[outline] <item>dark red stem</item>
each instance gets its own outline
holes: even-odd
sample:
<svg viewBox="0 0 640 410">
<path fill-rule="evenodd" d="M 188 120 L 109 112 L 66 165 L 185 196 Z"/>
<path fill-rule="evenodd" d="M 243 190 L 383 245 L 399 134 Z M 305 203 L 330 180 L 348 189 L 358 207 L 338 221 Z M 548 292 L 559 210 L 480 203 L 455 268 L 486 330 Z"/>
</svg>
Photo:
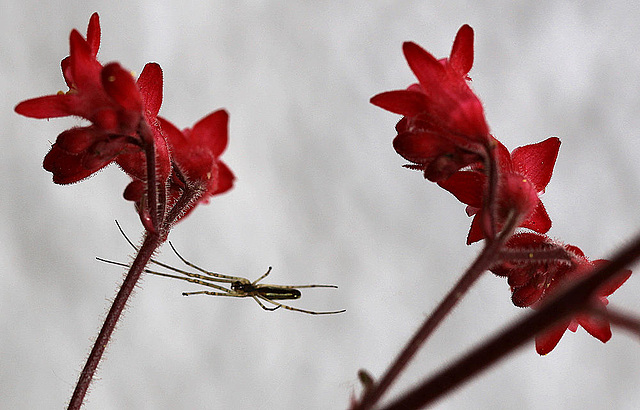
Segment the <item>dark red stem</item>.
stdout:
<svg viewBox="0 0 640 410">
<path fill-rule="evenodd" d="M 142 272 L 155 251 L 162 242 L 157 234 L 152 233 L 148 233 L 135 259 L 132 264 L 126 277 L 106 317 L 105 321 L 82 371 L 68 407 L 69 410 L 77 410 L 81 407 L 88 388 L 91 383 L 97 367 L 103 355 L 105 349 L 120 317 L 135 286 Z"/>
<path fill-rule="evenodd" d="M 398 410 L 419 409 L 432 403 L 491 365 L 495 364 L 536 335 L 558 322 L 579 312 L 589 310 L 593 296 L 597 289 L 621 271 L 640 258 L 640 237 L 637 237 L 632 243 L 621 250 L 613 257 L 610 263 L 596 269 L 592 274 L 577 282 L 569 288 L 560 293 L 534 313 L 526 317 L 464 356 L 448 367 L 427 380 L 395 402 L 384 408 L 384 410 Z"/>
<path fill-rule="evenodd" d="M 484 208 L 488 211 L 484 218 L 489 218 L 483 221 L 483 229 L 486 237 L 490 242 L 496 236 L 497 232 L 496 219 L 497 221 L 497 212 L 498 182 L 498 168 L 495 156 L 495 151 L 496 143 L 492 138 L 489 145 L 485 147 L 486 151 L 485 168 L 487 175 L 487 187 L 484 194 L 483 203 Z"/>
<path fill-rule="evenodd" d="M 155 143 L 153 133 L 145 121 L 143 120 L 140 124 L 138 132 L 144 144 L 144 148 L 147 171 L 147 179 L 146 183 L 147 195 L 146 197 L 148 202 L 146 209 L 148 211 L 150 219 L 150 226 L 143 221 L 144 226 L 148 232 L 157 232 L 163 219 L 165 210 L 165 205 L 164 201 L 160 204 L 159 200 L 158 183 L 156 175 L 157 171 Z"/>
<path fill-rule="evenodd" d="M 188 210 L 206 191 L 206 189 L 190 182 L 187 182 L 184 187 L 182 195 L 166 215 L 166 222 L 169 227 L 179 219 L 182 214 Z"/>
</svg>

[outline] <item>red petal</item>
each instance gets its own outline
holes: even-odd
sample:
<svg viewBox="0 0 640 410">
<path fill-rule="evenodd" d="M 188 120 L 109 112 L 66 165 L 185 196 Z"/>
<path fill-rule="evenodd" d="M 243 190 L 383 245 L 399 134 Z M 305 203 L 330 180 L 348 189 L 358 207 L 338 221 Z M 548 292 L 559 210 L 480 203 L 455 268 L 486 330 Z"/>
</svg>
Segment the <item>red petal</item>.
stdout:
<svg viewBox="0 0 640 410">
<path fill-rule="evenodd" d="M 497 269 L 492 267 L 492 272 L 494 269 L 503 274 L 497 276 L 508 276 L 507 282 L 509 286 L 513 288 L 517 288 L 522 287 L 528 283 L 532 280 L 532 273 L 530 268 L 526 269 L 521 267 L 514 267 L 510 269 L 507 267 L 497 267 Z M 508 269 L 506 273 L 504 273 L 504 269 Z"/>
<path fill-rule="evenodd" d="M 87 169 L 95 171 L 105 166 L 114 160 L 114 158 L 122 152 L 127 143 L 125 136 L 118 137 L 107 139 L 94 143 L 89 149 L 87 154 L 83 155 L 81 164 Z"/>
<path fill-rule="evenodd" d="M 212 195 L 215 195 L 223 193 L 229 190 L 233 187 L 233 182 L 235 177 L 231 170 L 224 163 L 219 161 L 218 164 L 218 181 L 217 186 L 214 192 L 212 192 Z"/>
<path fill-rule="evenodd" d="M 625 283 L 627 279 L 631 276 L 632 272 L 631 270 L 622 270 L 607 281 L 603 285 L 597 289 L 596 294 L 601 297 L 605 297 L 612 294 Z M 596 268 L 606 265 L 610 261 L 604 260 L 595 260 L 593 262 Z"/>
<path fill-rule="evenodd" d="M 545 355 L 552 351 L 558 343 L 562 337 L 570 323 L 570 321 L 564 321 L 552 327 L 545 332 L 535 337 L 536 352 L 541 355 Z"/>
<path fill-rule="evenodd" d="M 460 201 L 468 205 L 478 208 L 482 206 L 483 191 L 486 179 L 486 176 L 478 172 L 468 171 L 460 171 L 455 173 L 450 177 L 445 180 L 437 183 L 443 188 L 450 192 Z"/>
<path fill-rule="evenodd" d="M 542 234 L 548 232 L 551 227 L 552 222 L 545 209 L 541 201 L 539 201 L 533 212 L 530 215 L 520 226 L 530 229 Z"/>
<path fill-rule="evenodd" d="M 116 159 L 116 161 L 123 171 L 133 178 L 138 179 L 146 179 L 147 170 L 146 169 L 146 159 L 144 153 L 141 151 L 137 152 L 133 152 L 123 153 L 119 155 Z"/>
<path fill-rule="evenodd" d="M 477 213 L 474 217 L 472 221 L 469 233 L 467 239 L 466 244 L 469 245 L 485 238 L 481 225 L 482 213 Z"/>
<path fill-rule="evenodd" d="M 580 315 L 575 318 L 578 322 L 588 333 L 602 342 L 605 343 L 610 339 L 612 335 L 609 321 L 599 316 L 584 315 Z"/>
<path fill-rule="evenodd" d="M 384 92 L 371 98 L 370 102 L 379 107 L 397 114 L 411 117 L 416 116 L 426 111 L 427 106 L 424 94 L 420 92 L 404 90 L 397 90 L 395 91 Z"/>
<path fill-rule="evenodd" d="M 66 56 L 61 62 L 61 68 L 63 76 L 68 87 L 71 89 L 74 87 L 73 74 L 70 64 L 70 56 Z"/>
<path fill-rule="evenodd" d="M 545 290 L 543 286 L 538 286 L 534 283 L 515 290 L 512 294 L 512 301 L 515 306 L 522 307 L 526 307 L 530 306 L 536 302 L 540 299 Z"/>
<path fill-rule="evenodd" d="M 206 182 L 207 184 L 215 183 L 217 175 L 217 169 L 215 159 L 209 150 L 198 147 L 191 147 L 188 151 L 184 151 L 175 154 L 174 158 L 182 171 L 190 181 L 199 181 Z"/>
<path fill-rule="evenodd" d="M 505 172 L 512 172 L 513 170 L 511 155 L 506 147 L 499 141 L 491 136 L 491 140 L 494 144 L 494 155 L 498 164 L 500 171 Z"/>
<path fill-rule="evenodd" d="M 225 110 L 219 110 L 210 114 L 199 121 L 192 128 L 190 137 L 192 144 L 201 146 L 207 149 L 217 158 L 226 148 L 228 140 L 227 132 L 228 114 Z"/>
<path fill-rule="evenodd" d="M 78 154 L 88 149 L 96 140 L 102 134 L 97 133 L 95 127 L 84 127 L 80 128 L 72 128 L 61 133 L 56 140 L 56 146 L 70 154 Z"/>
<path fill-rule="evenodd" d="M 136 202 L 140 201 L 145 191 L 145 187 L 143 181 L 135 180 L 128 184 L 123 193 L 123 196 L 125 200 Z"/>
<path fill-rule="evenodd" d="M 99 82 L 100 78 L 99 74 L 102 67 L 97 61 L 92 53 L 89 45 L 86 41 L 76 30 L 72 30 L 70 37 L 70 57 L 69 62 L 72 78 L 78 90 L 88 90 L 92 91 L 100 86 Z"/>
<path fill-rule="evenodd" d="M 403 51 L 406 59 L 411 69 L 418 79 L 425 93 L 429 94 L 431 89 L 435 87 L 441 88 L 440 84 L 445 80 L 445 71 L 442 65 L 436 58 L 416 44 L 412 42 L 405 42 L 403 45 Z"/>
<path fill-rule="evenodd" d="M 538 192 L 542 192 L 550 181 L 560 145 L 560 140 L 556 137 L 551 137 L 544 141 L 516 148 L 511 155 L 514 169 L 529 180 L 534 186 Z"/>
<path fill-rule="evenodd" d="M 404 133 L 397 136 L 393 142 L 393 146 L 397 153 L 407 160 L 414 162 L 423 164 L 441 155 L 453 153 L 455 147 L 451 142 L 440 136 L 429 133 L 422 133 L 418 134 L 412 133 Z"/>
<path fill-rule="evenodd" d="M 462 75 L 465 76 L 470 70 L 472 68 L 474 55 L 473 45 L 474 41 L 474 34 L 473 30 L 470 26 L 465 24 L 459 30 L 456 36 L 449 59 L 449 62 L 454 69 Z"/>
<path fill-rule="evenodd" d="M 163 75 L 162 70 L 158 64 L 154 63 L 148 63 L 145 66 L 137 81 L 137 85 L 140 91 L 144 107 L 148 114 L 154 117 L 157 116 L 162 103 L 163 93 Z"/>
<path fill-rule="evenodd" d="M 183 134 L 177 127 L 167 120 L 161 117 L 157 117 L 158 121 L 160 125 L 161 132 L 165 137 L 168 143 L 173 150 L 179 150 L 184 149 L 187 142 Z"/>
<path fill-rule="evenodd" d="M 83 161 L 86 154 L 78 155 L 68 154 L 54 144 L 50 152 L 45 157 L 43 164 L 44 169 L 53 173 L 53 182 L 57 184 L 68 184 L 77 182 L 89 176 L 101 168 L 107 165 L 110 161 L 89 169 L 83 165 Z"/>
<path fill-rule="evenodd" d="M 90 18 L 87 31 L 87 42 L 89 45 L 92 55 L 96 56 L 98 52 L 100 44 L 100 37 L 101 33 L 98 12 L 94 12 Z"/>
<path fill-rule="evenodd" d="M 102 84 L 107 94 L 122 107 L 129 111 L 142 112 L 142 101 L 139 90 L 131 73 L 123 69 L 119 63 L 110 63 L 103 68 L 101 75 Z"/>
<path fill-rule="evenodd" d="M 61 94 L 59 95 L 50 95 L 27 100 L 19 103 L 14 109 L 17 113 L 28 117 L 42 119 L 67 116 L 75 114 L 74 110 L 69 109 L 78 104 L 78 99 L 76 95 L 66 94 Z"/>
</svg>

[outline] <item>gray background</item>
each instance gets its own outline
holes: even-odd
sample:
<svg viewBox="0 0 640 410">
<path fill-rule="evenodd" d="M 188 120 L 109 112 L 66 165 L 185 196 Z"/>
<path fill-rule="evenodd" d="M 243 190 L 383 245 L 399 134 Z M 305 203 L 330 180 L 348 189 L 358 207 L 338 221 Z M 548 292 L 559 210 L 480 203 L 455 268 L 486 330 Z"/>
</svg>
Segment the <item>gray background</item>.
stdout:
<svg viewBox="0 0 640 410">
<path fill-rule="evenodd" d="M 391 145 L 397 117 L 367 103 L 378 92 L 401 88 L 415 80 L 401 54 L 402 41 L 414 40 L 439 57 L 447 56 L 457 29 L 466 22 L 476 30 L 476 60 L 471 74 L 493 133 L 511 149 L 555 135 L 563 139 L 559 160 L 543 200 L 554 222 L 550 235 L 581 247 L 591 258 L 605 257 L 639 230 L 640 110 L 640 9 L 633 2 L 563 1 L 513 2 L 305 1 L 144 1 L 130 2 L 2 0 L 0 76 L 1 87 L 0 208 L 0 408 L 60 408 L 64 406 L 122 277 L 121 269 L 94 261 L 95 255 L 128 262 L 131 251 L 112 222 L 117 218 L 134 239 L 142 230 L 130 204 L 120 198 L 128 179 L 115 166 L 80 184 L 56 187 L 40 164 L 59 131 L 82 122 L 74 119 L 32 120 L 14 115 L 13 106 L 21 100 L 66 89 L 58 65 L 68 53 L 68 33 L 74 26 L 84 34 L 90 13 L 100 11 L 104 41 L 98 58 L 104 63 L 114 60 L 139 73 L 146 62 L 157 61 L 165 71 L 165 100 L 160 114 L 184 128 L 214 109 L 225 107 L 230 113 L 230 144 L 223 158 L 237 176 L 236 188 L 193 213 L 173 231 L 170 237 L 187 258 L 213 270 L 255 278 L 273 264 L 272 283 L 336 283 L 339 290 L 307 290 L 296 306 L 317 310 L 347 308 L 347 314 L 318 318 L 288 311 L 264 312 L 251 300 L 180 296 L 191 284 L 145 276 L 123 317 L 88 396 L 88 409 L 231 409 L 343 409 L 359 387 L 355 374 L 361 366 L 378 375 L 481 248 L 464 244 L 470 221 L 454 197 L 406 169 Z M 640 402 L 640 348 L 634 337 L 619 330 L 606 346 L 579 330 L 577 334 L 567 334 L 550 356 L 539 358 L 531 344 L 436 405 L 440 409 L 475 408 L 534 409 L 637 408 Z M 396 395 L 524 312 L 511 305 L 505 280 L 487 274 L 427 345 L 388 397 Z M 634 277 L 610 299 L 612 304 L 640 313 L 638 278 Z M 158 258 L 179 264 L 166 246 Z"/>
</svg>

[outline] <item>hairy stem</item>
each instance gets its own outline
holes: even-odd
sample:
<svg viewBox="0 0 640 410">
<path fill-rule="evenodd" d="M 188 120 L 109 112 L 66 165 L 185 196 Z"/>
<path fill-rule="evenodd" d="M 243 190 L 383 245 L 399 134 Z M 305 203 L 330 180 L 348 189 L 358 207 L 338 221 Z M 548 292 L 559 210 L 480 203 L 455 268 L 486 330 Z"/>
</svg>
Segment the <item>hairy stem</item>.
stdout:
<svg viewBox="0 0 640 410">
<path fill-rule="evenodd" d="M 495 150 L 496 144 L 494 140 L 491 140 L 491 143 L 486 147 L 485 171 L 487 175 L 487 188 L 484 194 L 483 203 L 484 208 L 488 211 L 486 218 L 483 222 L 483 230 L 486 237 L 490 242 L 496 236 L 497 226 L 496 227 L 497 215 L 498 187 L 498 177 L 499 179 L 497 161 L 495 155 Z"/>
<path fill-rule="evenodd" d="M 80 375 L 68 407 L 69 410 L 77 410 L 81 407 L 88 388 L 91 383 L 97 367 L 100 362 L 106 347 L 131 294 L 142 272 L 155 251 L 161 243 L 160 237 L 154 233 L 148 233 L 135 259 L 132 264 L 126 277 L 106 317 L 101 330 L 96 340 L 85 365 Z"/>
<path fill-rule="evenodd" d="M 144 144 L 144 149 L 146 161 L 147 173 L 146 187 L 147 193 L 147 209 L 149 213 L 151 227 L 143 221 L 148 232 L 153 231 L 157 231 L 164 216 L 164 202 L 159 206 L 159 194 L 158 189 L 156 155 L 155 143 L 153 133 L 145 121 L 141 121 L 138 132 Z"/>
</svg>

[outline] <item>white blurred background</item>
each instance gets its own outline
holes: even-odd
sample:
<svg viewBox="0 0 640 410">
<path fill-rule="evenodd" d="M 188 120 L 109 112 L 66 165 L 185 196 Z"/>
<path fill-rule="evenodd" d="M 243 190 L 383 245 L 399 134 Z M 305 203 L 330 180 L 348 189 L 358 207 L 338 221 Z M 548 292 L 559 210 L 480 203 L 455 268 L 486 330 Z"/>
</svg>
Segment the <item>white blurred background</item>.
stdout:
<svg viewBox="0 0 640 410">
<path fill-rule="evenodd" d="M 198 289 L 187 283 L 145 276 L 117 329 L 89 394 L 86 409 L 345 409 L 352 394 L 360 392 L 356 374 L 361 367 L 378 376 L 481 248 L 464 246 L 470 221 L 455 198 L 406 168 L 391 146 L 397 116 L 370 105 L 368 99 L 377 92 L 402 88 L 415 80 L 401 54 L 401 42 L 412 39 L 440 58 L 448 54 L 458 27 L 467 22 L 476 30 L 476 59 L 471 75 L 493 133 L 511 149 L 556 135 L 563 140 L 557 165 L 543 200 L 555 224 L 549 235 L 581 247 L 590 258 L 604 258 L 639 231 L 640 121 L 640 6 L 619 2 L 545 0 L 536 2 L 408 1 L 137 1 L 131 2 L 2 0 L 0 79 L 1 88 L 0 207 L 0 408 L 63 408 L 123 275 L 122 269 L 95 261 L 97 256 L 128 262 L 132 252 L 113 224 L 116 218 L 136 241 L 142 230 L 131 205 L 120 197 L 128 178 L 114 166 L 79 184 L 57 187 L 40 163 L 59 132 L 80 121 L 74 119 L 34 120 L 17 116 L 12 108 L 21 100 L 66 89 L 58 64 L 68 53 L 68 34 L 74 26 L 84 35 L 90 14 L 99 11 L 103 32 L 100 62 L 118 61 L 138 74 L 147 61 L 157 61 L 164 69 L 165 99 L 160 114 L 184 128 L 213 110 L 225 107 L 230 113 L 230 144 L 223 158 L 237 176 L 236 188 L 193 212 L 169 237 L 188 259 L 214 271 L 255 278 L 273 264 L 271 284 L 334 283 L 340 289 L 308 289 L 295 306 L 317 310 L 348 309 L 343 315 L 316 317 L 288 311 L 265 312 L 251 300 L 180 296 L 182 291 Z M 598 408 L 634 409 L 640 405 L 640 346 L 635 338 L 619 329 L 605 346 L 582 330 L 566 334 L 550 356 L 538 357 L 532 343 L 437 404 L 438 409 L 485 408 L 501 409 Z M 505 280 L 487 274 L 463 301 L 387 396 L 392 398 L 524 312 L 511 305 Z M 640 314 L 638 278 L 634 276 L 610 299 L 612 304 Z M 158 259 L 179 264 L 167 246 Z"/>
</svg>

